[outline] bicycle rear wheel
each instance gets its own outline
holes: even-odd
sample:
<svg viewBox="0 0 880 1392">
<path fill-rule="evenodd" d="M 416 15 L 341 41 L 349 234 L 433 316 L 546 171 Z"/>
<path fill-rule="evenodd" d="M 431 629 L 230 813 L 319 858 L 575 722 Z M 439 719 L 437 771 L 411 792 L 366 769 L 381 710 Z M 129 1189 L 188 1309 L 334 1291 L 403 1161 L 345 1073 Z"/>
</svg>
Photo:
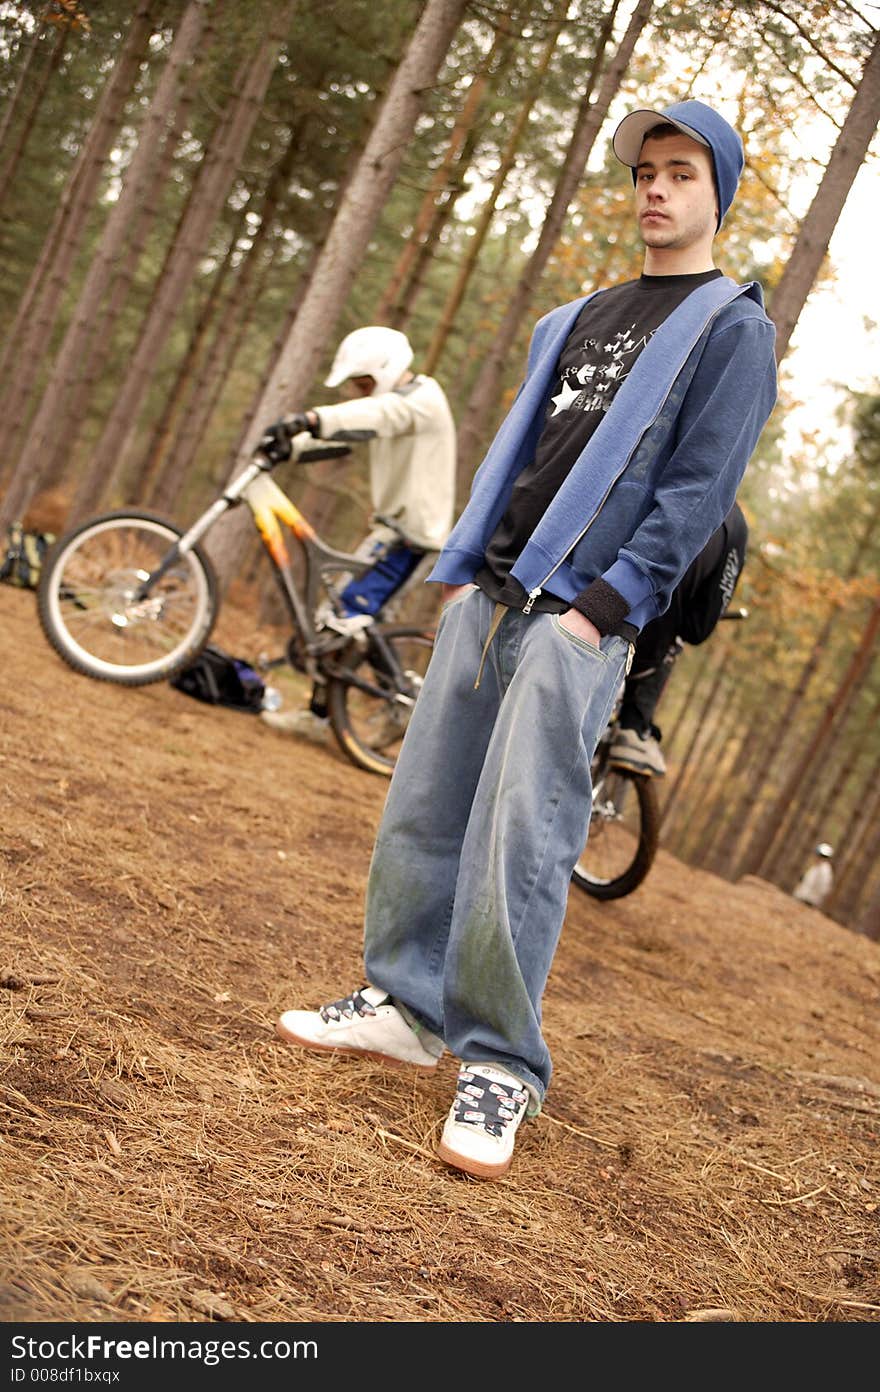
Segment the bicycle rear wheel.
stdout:
<svg viewBox="0 0 880 1392">
<path fill-rule="evenodd" d="M 344 753 L 357 767 L 389 778 L 394 769 L 401 744 L 433 650 L 433 629 L 402 625 L 378 625 L 366 630 L 367 646 L 361 648 L 352 643 L 340 663 L 341 671 L 328 684 L 328 712 L 335 735 Z"/>
<path fill-rule="evenodd" d="M 150 513 L 119 511 L 96 517 L 67 532 L 52 546 L 43 563 L 37 597 L 39 620 L 49 643 L 73 669 L 93 678 L 131 686 L 151 683 L 172 677 L 196 656 L 212 632 L 219 605 L 219 593 L 212 565 L 199 546 L 176 558 L 144 598 L 139 594 L 144 581 L 156 570 L 183 533 L 177 527 Z"/>
<path fill-rule="evenodd" d="M 595 777 L 590 825 L 586 847 L 572 874 L 573 884 L 601 901 L 627 896 L 642 883 L 651 868 L 659 842 L 660 812 L 656 791 L 651 779 L 622 770 L 604 768 Z"/>
</svg>

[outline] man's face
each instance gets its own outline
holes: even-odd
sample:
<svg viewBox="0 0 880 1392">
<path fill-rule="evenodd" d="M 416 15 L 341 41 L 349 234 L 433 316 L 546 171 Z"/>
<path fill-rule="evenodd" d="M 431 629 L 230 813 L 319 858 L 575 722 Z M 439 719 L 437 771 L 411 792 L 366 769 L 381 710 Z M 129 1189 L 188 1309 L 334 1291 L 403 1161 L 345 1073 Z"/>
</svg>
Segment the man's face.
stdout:
<svg viewBox="0 0 880 1392">
<path fill-rule="evenodd" d="M 345 385 L 350 397 L 369 397 L 376 385 L 375 380 L 372 376 L 366 375 L 348 378 Z"/>
<path fill-rule="evenodd" d="M 703 240 L 710 244 L 717 226 L 718 208 L 709 149 L 683 134 L 645 138 L 636 172 L 636 209 L 641 237 L 647 248 L 684 250 Z"/>
</svg>

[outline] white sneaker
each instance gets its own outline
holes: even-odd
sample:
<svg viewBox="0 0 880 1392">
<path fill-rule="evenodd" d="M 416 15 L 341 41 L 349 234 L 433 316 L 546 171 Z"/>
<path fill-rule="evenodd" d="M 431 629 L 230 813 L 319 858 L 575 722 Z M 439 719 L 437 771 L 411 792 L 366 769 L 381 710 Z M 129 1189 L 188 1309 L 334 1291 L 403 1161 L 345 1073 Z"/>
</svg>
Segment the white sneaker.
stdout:
<svg viewBox="0 0 880 1392">
<path fill-rule="evenodd" d="M 312 1050 L 353 1052 L 392 1063 L 407 1063 L 424 1068 L 435 1068 L 444 1051 L 443 1041 L 428 1031 L 408 1022 L 387 993 L 378 988 L 365 986 L 343 999 L 322 1007 L 316 1011 L 290 1010 L 281 1015 L 276 1026 L 277 1033 L 286 1041 Z"/>
<path fill-rule="evenodd" d="M 500 1066 L 480 1063 L 463 1063 L 458 1074 L 456 1096 L 444 1126 L 437 1152 L 443 1161 L 476 1177 L 495 1178 L 506 1172 L 511 1163 L 517 1129 L 526 1113 L 529 1093 L 520 1080 Z"/>
<path fill-rule="evenodd" d="M 260 719 L 271 728 L 279 732 L 306 739 L 314 743 L 325 743 L 331 730 L 329 718 L 318 716 L 309 708 L 290 711 L 272 711 L 264 710 L 260 712 Z"/>
</svg>

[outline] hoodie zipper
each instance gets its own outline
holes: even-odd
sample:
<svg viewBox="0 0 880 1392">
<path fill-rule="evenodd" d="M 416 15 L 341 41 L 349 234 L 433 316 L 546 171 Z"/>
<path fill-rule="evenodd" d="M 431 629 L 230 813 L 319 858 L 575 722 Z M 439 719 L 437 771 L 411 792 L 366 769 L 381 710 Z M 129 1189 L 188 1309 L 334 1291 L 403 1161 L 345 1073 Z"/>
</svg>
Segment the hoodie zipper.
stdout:
<svg viewBox="0 0 880 1392">
<path fill-rule="evenodd" d="M 621 467 L 609 484 L 607 489 L 594 513 L 563 556 L 553 567 L 536 588 L 528 591 L 527 601 L 522 610 L 523 614 L 530 615 L 535 601 L 540 595 L 543 588 L 561 566 L 566 557 L 576 546 L 593 524 L 604 506 L 611 490 L 627 467 L 644 435 L 653 426 L 662 410 L 677 378 L 678 374 L 671 382 L 653 417 L 646 425 L 638 441 Z M 685 355 L 683 366 L 701 336 L 722 310 L 739 295 L 732 297 L 719 307 L 702 326 L 698 335 L 692 342 Z"/>
</svg>

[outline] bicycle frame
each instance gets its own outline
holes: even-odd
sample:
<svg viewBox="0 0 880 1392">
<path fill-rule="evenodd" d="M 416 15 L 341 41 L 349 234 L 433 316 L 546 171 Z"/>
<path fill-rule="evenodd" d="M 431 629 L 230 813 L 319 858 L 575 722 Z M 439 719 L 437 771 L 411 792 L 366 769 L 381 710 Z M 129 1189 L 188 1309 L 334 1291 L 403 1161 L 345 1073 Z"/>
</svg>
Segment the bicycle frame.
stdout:
<svg viewBox="0 0 880 1392">
<path fill-rule="evenodd" d="M 365 572 L 373 562 L 333 548 L 324 543 L 292 500 L 268 474 L 274 466 L 267 459 L 254 459 L 191 526 L 169 551 L 156 569 L 143 579 L 138 595 L 140 599 L 147 598 L 152 588 L 180 557 L 191 551 L 229 509 L 243 502 L 249 507 L 279 584 L 294 627 L 302 639 L 303 652 L 310 676 L 318 676 L 316 656 L 327 651 L 326 633 L 319 638 L 313 617 L 322 588 L 334 592 L 329 577 L 334 573 L 344 573 L 347 578 L 356 577 Z M 305 592 L 298 586 L 283 526 L 295 536 L 301 547 L 305 563 Z"/>
</svg>

